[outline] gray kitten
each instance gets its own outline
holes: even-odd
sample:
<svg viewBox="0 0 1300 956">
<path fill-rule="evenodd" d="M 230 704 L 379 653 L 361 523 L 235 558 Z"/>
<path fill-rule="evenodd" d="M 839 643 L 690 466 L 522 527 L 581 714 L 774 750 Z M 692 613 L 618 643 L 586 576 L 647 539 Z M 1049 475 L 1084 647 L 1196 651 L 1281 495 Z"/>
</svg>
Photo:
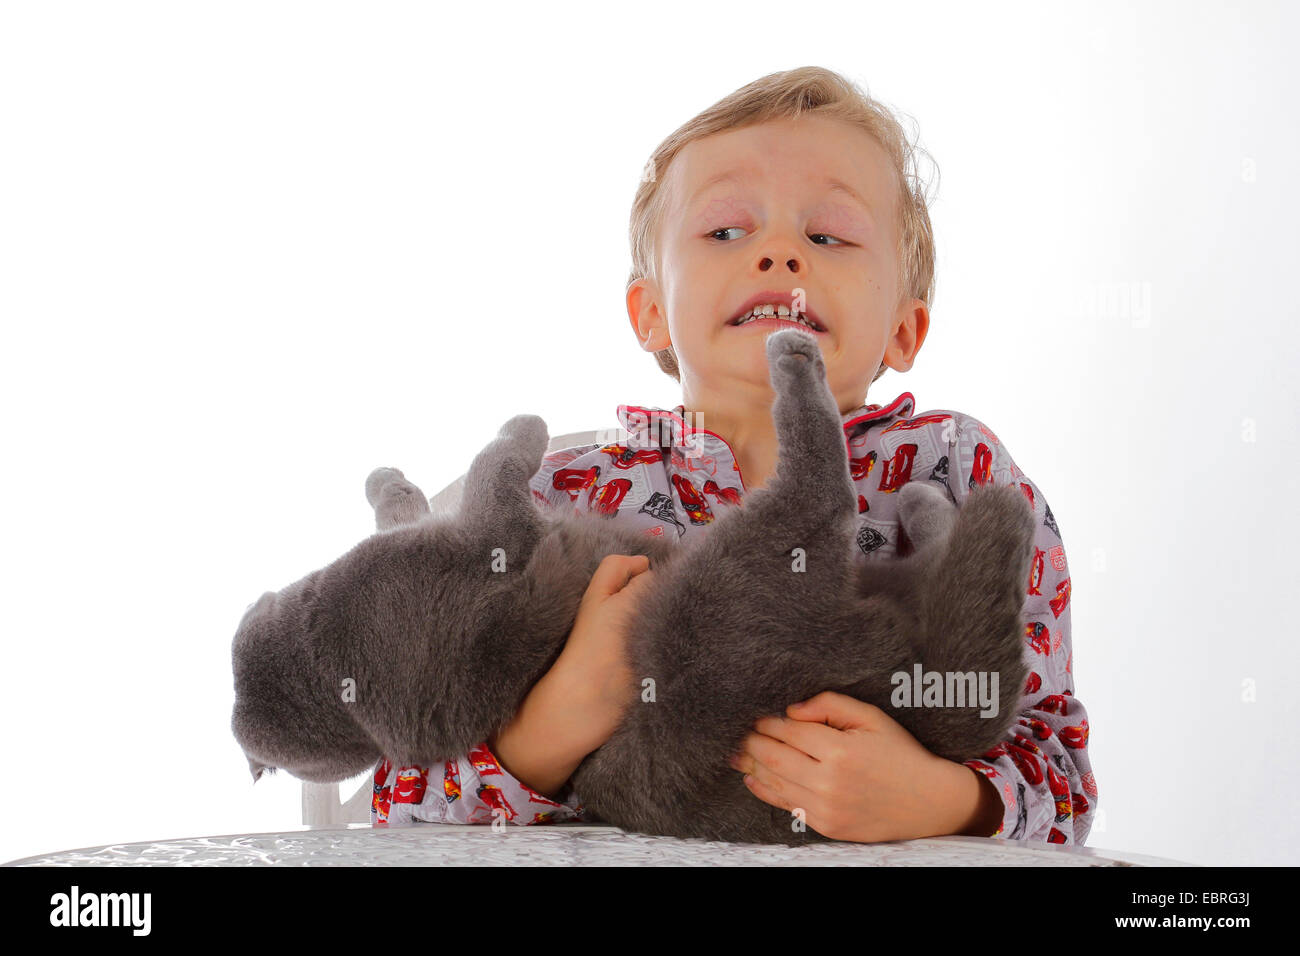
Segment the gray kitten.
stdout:
<svg viewBox="0 0 1300 956">
<path fill-rule="evenodd" d="M 549 442 L 544 421 L 533 415 L 516 415 L 472 462 L 458 515 L 435 518 L 422 494 L 395 469 L 377 469 L 366 482 L 379 530 L 336 561 L 278 592 L 269 592 L 247 610 L 232 644 L 236 698 L 231 726 L 257 780 L 264 768 L 282 767 L 303 780 L 329 782 L 355 776 L 386 755 L 395 765 L 431 766 L 460 756 L 501 729 L 562 650 L 591 577 L 607 554 L 648 555 L 657 579 L 629 620 L 626 651 L 638 687 L 620 726 L 575 772 L 570 783 L 596 817 L 632 831 L 727 841 L 794 844 L 826 838 L 752 795 L 728 761 L 758 718 L 830 689 L 882 707 L 938 756 L 958 761 L 977 757 L 1004 739 L 1027 676 L 1021 621 L 1034 523 L 1029 504 L 1014 487 L 976 486 L 960 510 L 928 482 L 912 481 L 898 491 L 901 526 L 913 549 L 909 556 L 854 565 L 857 496 L 849 471 L 841 414 L 826 382 L 821 351 L 810 333 L 784 329 L 766 338 L 780 459 L 772 480 L 714 519 L 714 528 L 687 545 L 619 526 L 598 513 L 545 511 L 534 502 L 529 485 Z M 893 707 L 891 676 L 918 665 L 925 671 L 997 673 L 997 712 L 982 718 L 979 706 Z M 805 551 L 805 570 L 795 570 L 795 548 Z"/>
</svg>

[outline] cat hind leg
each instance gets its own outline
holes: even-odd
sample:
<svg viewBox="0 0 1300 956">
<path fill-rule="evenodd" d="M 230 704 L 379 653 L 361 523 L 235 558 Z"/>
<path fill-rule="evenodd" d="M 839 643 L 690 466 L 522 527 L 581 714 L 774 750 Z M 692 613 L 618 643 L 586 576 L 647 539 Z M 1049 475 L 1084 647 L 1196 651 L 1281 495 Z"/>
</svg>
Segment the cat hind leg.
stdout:
<svg viewBox="0 0 1300 956">
<path fill-rule="evenodd" d="M 540 515 L 531 495 L 530 481 L 539 469 L 549 441 L 546 424 L 540 416 L 522 413 L 511 418 L 501 428 L 497 436 L 478 453 L 467 472 L 460 513 L 490 537 L 513 540 L 517 529 L 537 529 Z"/>
</svg>

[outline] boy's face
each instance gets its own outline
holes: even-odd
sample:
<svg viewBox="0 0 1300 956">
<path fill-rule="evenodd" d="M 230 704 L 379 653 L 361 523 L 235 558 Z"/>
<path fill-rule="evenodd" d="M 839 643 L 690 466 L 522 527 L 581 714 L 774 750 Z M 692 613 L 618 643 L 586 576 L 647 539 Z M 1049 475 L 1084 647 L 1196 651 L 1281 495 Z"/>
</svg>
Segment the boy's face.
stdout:
<svg viewBox="0 0 1300 956">
<path fill-rule="evenodd" d="M 675 158 L 661 187 L 670 191 L 659 238 L 660 280 L 641 279 L 628 290 L 628 312 L 642 348 L 650 352 L 674 345 L 687 408 L 714 405 L 721 397 L 771 406 L 772 392 L 763 342 L 774 329 L 729 323 L 756 293 L 802 289 L 806 305 L 827 331 L 815 335 L 825 360 L 830 387 L 843 412 L 862 404 L 870 380 L 883 361 L 898 371 L 908 370 L 928 331 L 928 310 L 921 299 L 900 300 L 897 272 L 897 188 L 885 153 L 869 135 L 842 122 L 807 115 L 716 134 L 690 143 Z M 863 201 L 827 183 L 832 180 L 843 184 Z M 710 182 L 729 172 L 738 179 Z"/>
</svg>

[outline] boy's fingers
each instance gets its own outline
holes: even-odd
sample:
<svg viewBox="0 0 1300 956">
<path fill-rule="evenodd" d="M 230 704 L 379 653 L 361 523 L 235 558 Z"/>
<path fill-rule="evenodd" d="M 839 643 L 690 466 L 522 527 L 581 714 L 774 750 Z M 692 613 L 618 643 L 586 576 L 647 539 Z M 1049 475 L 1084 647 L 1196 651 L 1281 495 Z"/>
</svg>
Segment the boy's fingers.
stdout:
<svg viewBox="0 0 1300 956">
<path fill-rule="evenodd" d="M 635 577 L 649 573 L 649 556 L 641 555 L 623 556 L 624 562 L 623 566 L 626 570 L 627 576 L 625 583 Z"/>
<path fill-rule="evenodd" d="M 616 593 L 623 589 L 632 578 L 647 571 L 649 566 L 649 559 L 642 555 L 633 556 L 617 554 L 606 555 L 598 566 L 589 586 L 588 593 L 594 592 L 597 596 L 606 597 Z"/>
</svg>

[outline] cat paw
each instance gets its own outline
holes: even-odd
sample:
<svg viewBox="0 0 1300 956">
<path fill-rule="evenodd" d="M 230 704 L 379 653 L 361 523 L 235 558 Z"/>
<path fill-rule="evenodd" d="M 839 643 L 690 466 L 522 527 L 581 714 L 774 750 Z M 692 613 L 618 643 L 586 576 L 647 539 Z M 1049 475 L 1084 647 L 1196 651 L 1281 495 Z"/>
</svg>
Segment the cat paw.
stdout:
<svg viewBox="0 0 1300 956">
<path fill-rule="evenodd" d="M 529 414 L 519 414 L 510 419 L 500 428 L 500 436 L 509 442 L 513 451 L 525 459 L 536 468 L 546 451 L 549 441 L 549 434 L 545 421 L 540 416 Z"/>
<path fill-rule="evenodd" d="M 418 488 L 404 478 L 403 472 L 398 469 L 389 467 L 381 467 L 372 471 L 366 480 L 365 487 L 366 497 L 372 508 L 378 508 L 381 501 L 386 498 L 422 495 Z"/>
<path fill-rule="evenodd" d="M 929 481 L 918 480 L 906 483 L 898 492 L 898 507 L 900 523 L 905 534 L 916 550 L 945 539 L 955 524 L 958 509 L 938 487 Z"/>
<path fill-rule="evenodd" d="M 918 509 L 936 507 L 940 504 L 951 505 L 947 496 L 933 482 L 921 481 L 912 481 L 907 483 L 899 490 L 898 495 L 900 515 L 914 514 Z"/>
<path fill-rule="evenodd" d="M 821 351 L 812 333 L 794 329 L 783 329 L 768 336 L 765 343 L 766 353 L 773 378 L 773 384 L 779 388 L 779 379 L 787 379 L 811 369 L 824 378 L 825 369 Z"/>
</svg>

